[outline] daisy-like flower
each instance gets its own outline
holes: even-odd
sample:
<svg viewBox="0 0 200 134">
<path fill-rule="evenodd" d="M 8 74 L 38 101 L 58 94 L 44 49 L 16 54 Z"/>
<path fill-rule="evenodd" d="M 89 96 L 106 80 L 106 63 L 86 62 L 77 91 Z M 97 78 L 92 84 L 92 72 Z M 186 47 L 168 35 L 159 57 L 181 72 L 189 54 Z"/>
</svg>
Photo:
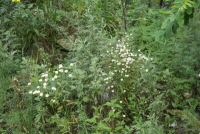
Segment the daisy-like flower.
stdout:
<svg viewBox="0 0 200 134">
<path fill-rule="evenodd" d="M 55 102 L 55 99 L 51 99 L 52 102 Z"/>
<path fill-rule="evenodd" d="M 42 82 L 44 80 L 40 79 L 39 78 L 39 82 Z"/>
<path fill-rule="evenodd" d="M 48 77 L 48 74 L 46 73 L 42 73 L 42 76 L 40 77 Z"/>
<path fill-rule="evenodd" d="M 52 87 L 51 89 L 55 91 L 56 89 L 56 87 Z"/>
<path fill-rule="evenodd" d="M 33 91 L 29 91 L 29 94 L 33 94 Z"/>
<path fill-rule="evenodd" d="M 32 84 L 30 83 L 29 81 L 28 86 Z"/>
<path fill-rule="evenodd" d="M 44 78 L 46 79 L 43 81 L 47 82 L 48 80 L 48 78 Z"/>
<path fill-rule="evenodd" d="M 126 115 L 123 115 L 123 117 L 126 117 Z"/>
<path fill-rule="evenodd" d="M 54 79 L 58 78 L 57 74 L 56 76 L 55 74 Z"/>
<path fill-rule="evenodd" d="M 61 64 L 59 64 L 59 68 L 62 68 L 64 66 Z"/>
<path fill-rule="evenodd" d="M 114 92 L 114 90 L 111 91 Z"/>
<path fill-rule="evenodd" d="M 125 75 L 125 77 L 129 77 L 129 75 Z"/>
<path fill-rule="evenodd" d="M 46 86 L 47 84 L 48 83 L 43 83 L 43 86 Z"/>
<path fill-rule="evenodd" d="M 49 97 L 49 94 L 46 94 L 45 97 Z"/>
<path fill-rule="evenodd" d="M 36 90 L 32 93 L 35 94 L 39 94 L 40 92 L 40 90 Z"/>
<path fill-rule="evenodd" d="M 59 72 L 63 72 L 64 70 L 63 69 L 59 69 Z"/>
<path fill-rule="evenodd" d="M 37 86 L 38 90 L 40 87 L 41 86 Z"/>
<path fill-rule="evenodd" d="M 41 96 L 43 96 L 43 93 L 38 94 Z"/>
<path fill-rule="evenodd" d="M 69 77 L 72 77 L 72 74 L 69 74 Z"/>
<path fill-rule="evenodd" d="M 56 80 L 54 79 L 56 78 L 52 78 L 52 81 Z"/>
<path fill-rule="evenodd" d="M 55 71 L 55 74 L 58 74 L 58 71 Z"/>
<path fill-rule="evenodd" d="M 66 73 L 69 71 L 67 70 L 63 71 Z"/>
<path fill-rule="evenodd" d="M 44 77 L 48 77 L 48 76 L 47 72 L 44 76 Z"/>
<path fill-rule="evenodd" d="M 148 72 L 148 69 L 145 69 L 145 72 Z"/>
<path fill-rule="evenodd" d="M 122 101 L 119 102 L 122 103 Z"/>
<path fill-rule="evenodd" d="M 75 64 L 71 63 L 70 62 L 70 66 L 73 66 Z"/>
</svg>

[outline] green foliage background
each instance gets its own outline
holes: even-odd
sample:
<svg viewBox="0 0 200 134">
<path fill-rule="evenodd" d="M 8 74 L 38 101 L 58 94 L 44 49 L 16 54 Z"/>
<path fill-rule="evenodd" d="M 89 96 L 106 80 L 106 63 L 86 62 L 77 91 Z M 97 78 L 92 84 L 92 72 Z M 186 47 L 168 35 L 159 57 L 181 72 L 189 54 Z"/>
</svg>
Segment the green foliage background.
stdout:
<svg viewBox="0 0 200 134">
<path fill-rule="evenodd" d="M 28 133 L 35 134 L 48 134 L 53 133 L 68 134 L 115 134 L 148 134 L 152 133 L 159 134 L 179 134 L 184 133 L 195 134 L 200 132 L 200 119 L 199 115 L 200 109 L 200 35 L 199 2 L 195 0 L 151 0 L 147 1 L 129 0 L 35 0 L 23 0 L 19 2 L 13 2 L 9 0 L 2 0 L 0 4 L 0 95 L 0 133 L 5 134 L 24 134 Z"/>
</svg>

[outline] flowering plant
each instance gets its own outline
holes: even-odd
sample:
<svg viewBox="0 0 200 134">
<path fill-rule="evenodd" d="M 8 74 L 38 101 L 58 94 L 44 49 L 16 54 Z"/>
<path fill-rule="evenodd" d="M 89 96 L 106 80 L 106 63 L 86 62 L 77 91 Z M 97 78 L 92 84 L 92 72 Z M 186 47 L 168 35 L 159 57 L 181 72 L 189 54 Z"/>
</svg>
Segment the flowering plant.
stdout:
<svg viewBox="0 0 200 134">
<path fill-rule="evenodd" d="M 75 65 L 76 64 L 72 63 L 67 67 L 63 66 L 65 65 L 60 64 L 56 69 L 52 70 L 48 69 L 44 74 L 43 72 L 39 78 L 35 78 L 33 81 L 28 83 L 28 88 L 32 90 L 28 90 L 28 94 L 32 95 L 33 99 L 38 101 L 42 100 L 46 100 L 46 104 L 48 105 L 49 104 L 55 108 L 55 106 L 57 107 L 61 105 L 62 105 L 62 103 L 67 101 L 67 96 L 70 96 L 71 88 L 71 81 L 73 78 L 73 76 Z"/>
</svg>

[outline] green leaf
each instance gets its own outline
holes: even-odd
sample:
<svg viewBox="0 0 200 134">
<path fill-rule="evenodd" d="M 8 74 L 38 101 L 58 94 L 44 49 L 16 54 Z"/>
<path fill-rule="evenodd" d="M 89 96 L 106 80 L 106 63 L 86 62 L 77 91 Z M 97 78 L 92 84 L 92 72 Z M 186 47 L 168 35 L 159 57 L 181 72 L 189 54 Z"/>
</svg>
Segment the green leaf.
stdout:
<svg viewBox="0 0 200 134">
<path fill-rule="evenodd" d="M 111 128 L 107 126 L 107 124 L 100 122 L 98 125 L 98 129 L 103 130 L 105 130 L 110 131 L 111 129 Z"/>
<path fill-rule="evenodd" d="M 196 9 L 192 8 L 192 13 L 188 16 L 192 19 L 193 18 L 194 10 Z"/>
<path fill-rule="evenodd" d="M 184 18 L 184 25 L 187 25 L 189 22 L 189 16 L 185 11 Z"/>
<path fill-rule="evenodd" d="M 115 113 L 112 109 L 109 113 L 109 117 L 113 116 Z"/>
<path fill-rule="evenodd" d="M 35 29 L 33 29 L 37 36 L 39 36 L 40 35 L 38 30 L 34 28 Z"/>
<path fill-rule="evenodd" d="M 175 14 L 171 14 L 169 18 L 170 22 L 172 22 L 176 19 L 176 15 Z"/>
<path fill-rule="evenodd" d="M 183 0 L 175 0 L 174 3 L 177 4 L 183 3 Z"/>
<path fill-rule="evenodd" d="M 183 25 L 184 23 L 184 18 L 183 20 L 184 14 L 182 12 L 178 12 L 177 14 L 176 21 L 179 25 Z M 183 18 L 182 16 L 183 14 Z"/>
<path fill-rule="evenodd" d="M 193 13 L 193 8 L 189 7 L 188 9 L 187 7 L 186 13 L 189 15 Z"/>
<path fill-rule="evenodd" d="M 167 20 L 166 18 L 162 24 L 161 29 L 164 29 L 168 26 L 169 22 L 169 18 L 167 18 Z"/>
<path fill-rule="evenodd" d="M 169 38 L 172 33 L 172 24 L 171 24 L 166 28 L 165 32 L 164 36 L 166 37 L 164 38 Z"/>
<path fill-rule="evenodd" d="M 90 101 L 89 100 L 89 97 L 85 96 L 84 98 L 83 96 L 83 101 L 86 102 Z"/>
<path fill-rule="evenodd" d="M 174 23 L 172 27 L 172 31 L 175 35 L 176 34 L 178 27 L 179 29 L 179 25 L 175 20 Z"/>
</svg>

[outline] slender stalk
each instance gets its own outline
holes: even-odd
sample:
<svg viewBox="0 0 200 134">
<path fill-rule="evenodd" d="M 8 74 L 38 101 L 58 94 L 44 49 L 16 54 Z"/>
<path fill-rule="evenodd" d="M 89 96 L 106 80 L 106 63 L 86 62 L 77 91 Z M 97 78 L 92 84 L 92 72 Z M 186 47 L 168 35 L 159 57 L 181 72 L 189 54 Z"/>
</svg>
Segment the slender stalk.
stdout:
<svg viewBox="0 0 200 134">
<path fill-rule="evenodd" d="M 123 25 L 125 26 L 123 26 L 125 33 L 127 30 L 127 26 L 126 13 L 126 2 L 127 4 L 126 0 L 121 0 L 122 16 L 123 20 Z"/>
</svg>

